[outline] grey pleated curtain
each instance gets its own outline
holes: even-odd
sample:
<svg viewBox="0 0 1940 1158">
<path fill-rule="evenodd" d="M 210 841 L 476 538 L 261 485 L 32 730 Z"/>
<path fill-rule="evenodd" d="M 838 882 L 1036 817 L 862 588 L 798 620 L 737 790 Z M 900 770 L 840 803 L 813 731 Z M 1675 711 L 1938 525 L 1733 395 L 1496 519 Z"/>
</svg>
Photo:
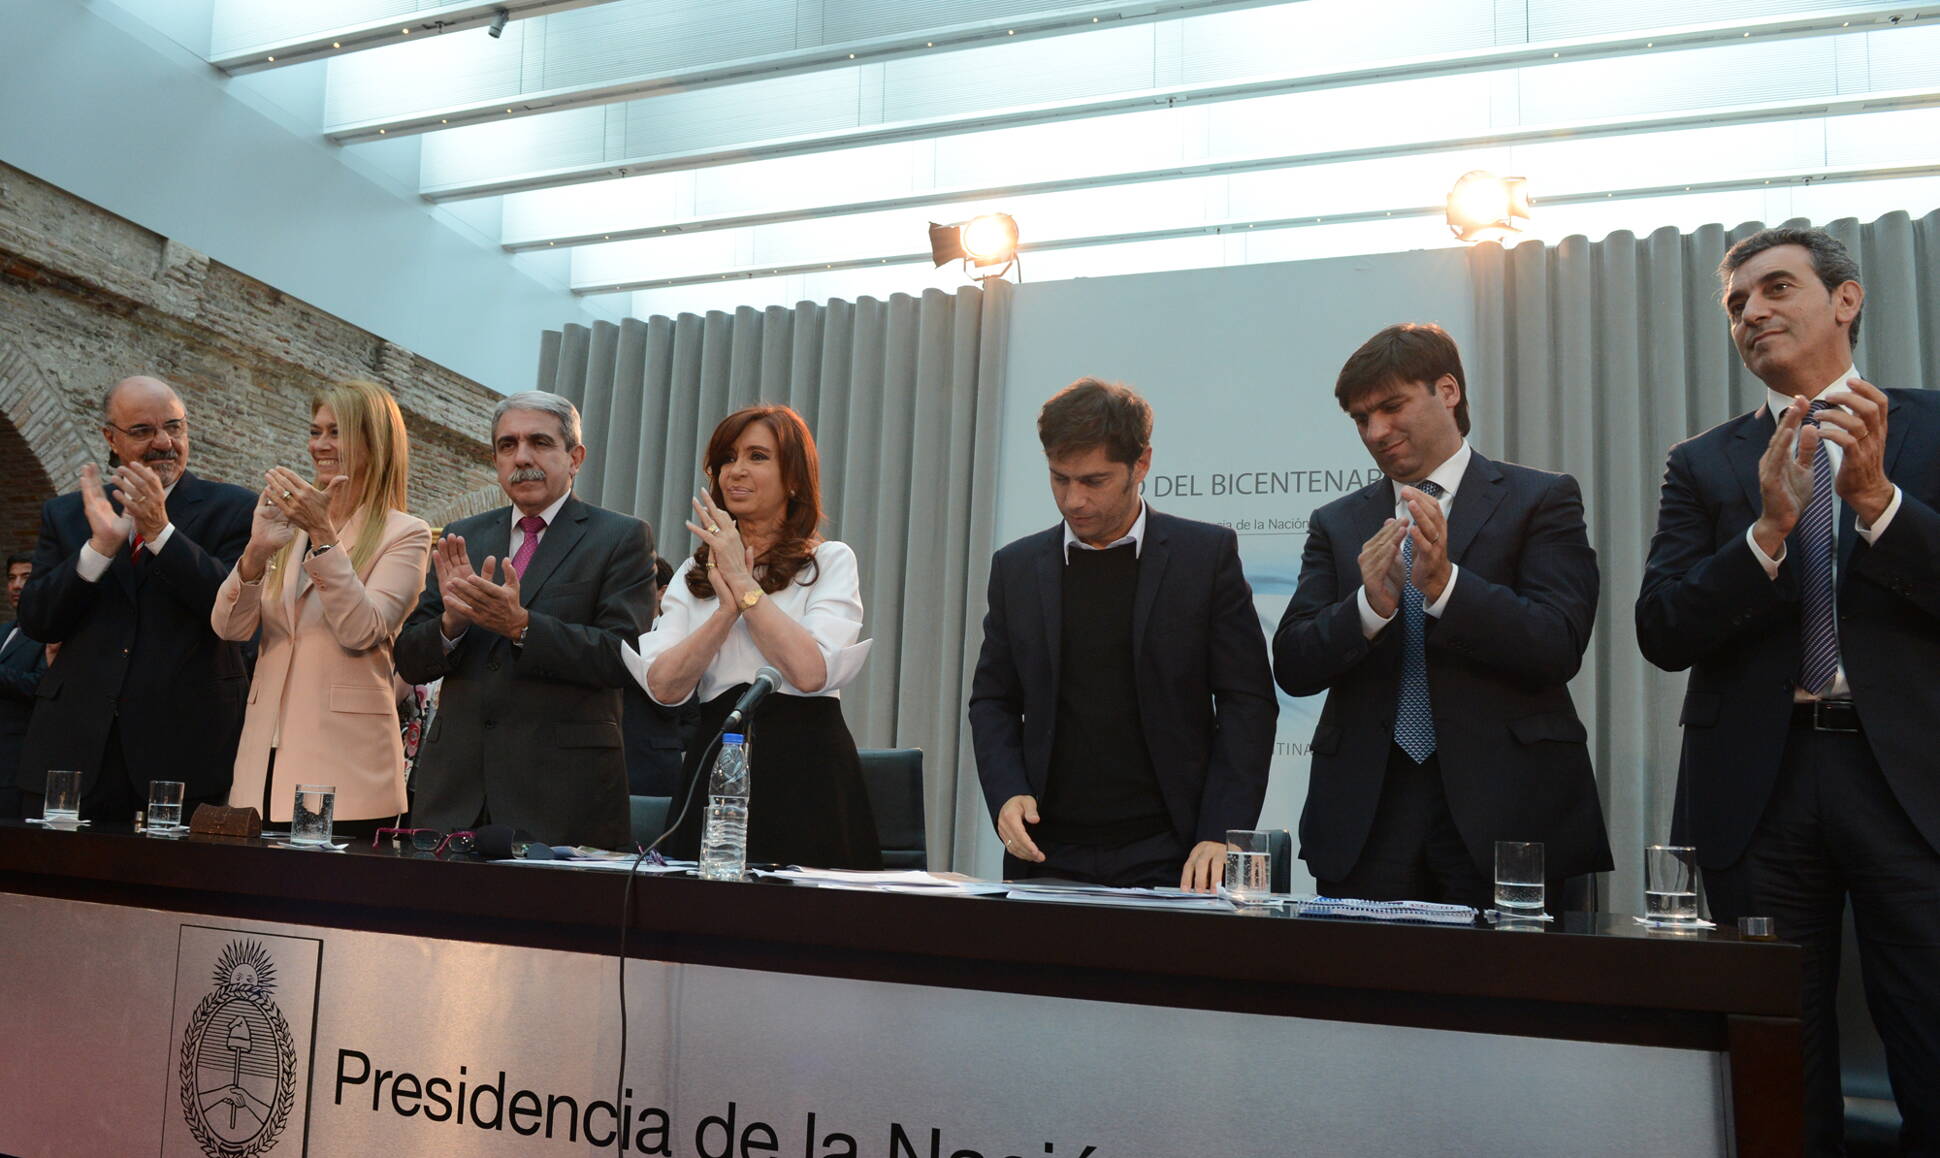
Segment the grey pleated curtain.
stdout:
<svg viewBox="0 0 1940 1158">
<path fill-rule="evenodd" d="M 682 524 L 691 518 L 690 498 L 702 485 L 702 457 L 712 428 L 731 411 L 756 402 L 787 403 L 803 415 L 818 442 L 827 535 L 850 544 L 859 558 L 866 615 L 863 635 L 876 643 L 859 682 L 843 692 L 845 714 L 860 746 L 924 748 L 930 864 L 951 865 L 961 802 L 978 800 L 964 717 L 991 545 L 1007 283 L 992 288 L 815 304 L 576 327 L 544 335 L 538 385 L 572 399 L 580 407 L 589 454 L 576 488 L 583 500 L 645 518 L 654 528 L 661 554 L 678 564 L 696 545 Z"/>
<path fill-rule="evenodd" d="M 1477 446 L 1507 459 L 1574 474 L 1583 485 L 1589 531 L 1601 565 L 1602 593 L 1596 632 L 1573 690 L 1590 732 L 1618 869 L 1606 885 L 1608 908 L 1632 912 L 1641 901 L 1641 847 L 1669 836 L 1679 747 L 1678 716 L 1686 675 L 1659 671 L 1644 660 L 1636 646 L 1633 611 L 1655 518 L 1666 453 L 1670 445 L 1761 404 L 1765 386 L 1744 369 L 1729 338 L 1714 270 L 1729 245 L 1761 227 L 1748 223 L 1730 230 L 1712 225 L 1687 234 L 1668 227 L 1643 238 L 1619 232 L 1597 243 L 1574 237 L 1558 245 L 1483 246 L 1471 251 L 1479 339 L 1466 355 Z M 1916 220 L 1897 212 L 1865 226 L 1847 218 L 1827 226 L 1858 258 L 1866 292 L 1856 364 L 1861 375 L 1880 386 L 1940 388 L 1940 211 Z"/>
</svg>

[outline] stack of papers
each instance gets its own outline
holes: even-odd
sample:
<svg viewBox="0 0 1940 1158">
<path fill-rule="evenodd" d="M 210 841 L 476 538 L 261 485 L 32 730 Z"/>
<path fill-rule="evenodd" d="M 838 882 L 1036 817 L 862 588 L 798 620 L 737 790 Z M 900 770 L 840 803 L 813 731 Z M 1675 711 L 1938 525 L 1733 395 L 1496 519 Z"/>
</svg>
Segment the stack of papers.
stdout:
<svg viewBox="0 0 1940 1158">
<path fill-rule="evenodd" d="M 749 875 L 775 878 L 828 888 L 847 888 L 941 896 L 971 896 L 1004 893 L 1008 887 L 1000 883 L 979 880 L 955 873 L 933 873 L 921 870 L 889 870 L 875 871 L 792 868 L 777 870 L 756 870 Z"/>
<path fill-rule="evenodd" d="M 1114 906 L 1177 909 L 1198 909 L 1226 912 L 1235 911 L 1233 903 L 1217 895 L 1184 891 L 1176 888 L 1120 888 L 1072 883 L 1054 884 L 1037 884 L 1026 882 L 1014 882 L 1003 887 L 1009 899 Z"/>
<path fill-rule="evenodd" d="M 603 870 L 623 873 L 634 871 L 643 876 L 690 872 L 695 869 L 697 862 L 670 860 L 657 864 L 650 859 L 641 861 L 635 870 L 636 853 L 586 850 L 594 855 L 577 854 L 569 858 L 557 856 L 553 859 L 530 859 L 516 858 L 493 860 L 491 864 L 584 870 Z"/>
<path fill-rule="evenodd" d="M 1300 916 L 1348 917 L 1392 921 L 1468 925 L 1473 923 L 1478 914 L 1476 909 L 1467 906 L 1414 901 L 1375 901 L 1317 896 L 1297 902 Z"/>
</svg>

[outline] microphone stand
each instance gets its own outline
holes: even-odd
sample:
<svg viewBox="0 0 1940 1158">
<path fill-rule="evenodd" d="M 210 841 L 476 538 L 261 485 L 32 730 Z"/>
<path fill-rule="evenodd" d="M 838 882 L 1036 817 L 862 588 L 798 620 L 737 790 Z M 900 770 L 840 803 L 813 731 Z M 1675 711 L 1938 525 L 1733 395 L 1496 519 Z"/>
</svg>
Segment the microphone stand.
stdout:
<svg viewBox="0 0 1940 1158">
<path fill-rule="evenodd" d="M 750 708 L 744 721 L 737 725 L 732 720 L 733 712 L 704 749 L 694 776 L 682 798 L 680 811 L 662 833 L 636 855 L 625 876 L 619 944 L 618 975 L 620 1023 L 620 1053 L 614 1105 L 621 1108 L 625 1089 L 628 1036 L 628 1013 L 625 980 L 629 934 L 633 909 L 634 883 L 640 866 L 683 822 L 693 800 L 696 787 L 712 776 L 709 761 L 716 753 L 730 727 L 740 727 L 751 750 L 757 705 Z"/>
</svg>

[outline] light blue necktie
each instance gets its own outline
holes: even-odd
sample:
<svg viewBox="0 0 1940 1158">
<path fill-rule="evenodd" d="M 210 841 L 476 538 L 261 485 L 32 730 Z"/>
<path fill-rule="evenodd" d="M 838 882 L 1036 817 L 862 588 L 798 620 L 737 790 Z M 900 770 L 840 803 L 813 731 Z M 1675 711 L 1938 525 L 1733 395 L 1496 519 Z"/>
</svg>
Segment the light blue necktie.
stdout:
<svg viewBox="0 0 1940 1158">
<path fill-rule="evenodd" d="M 1394 728 L 1395 742 L 1419 765 L 1437 749 L 1428 685 L 1424 633 L 1425 618 L 1422 592 L 1412 584 L 1412 537 L 1402 539 L 1404 579 L 1400 602 L 1404 629 L 1402 671 Z M 1431 480 L 1414 484 L 1415 489 L 1432 499 L 1439 499 L 1445 490 Z"/>
<path fill-rule="evenodd" d="M 1834 573 L 1833 484 L 1829 453 L 1822 439 L 1817 447 L 1813 463 L 1813 485 L 1810 499 L 1800 519 L 1798 542 L 1801 569 L 1803 650 L 1799 683 L 1806 692 L 1822 694 L 1836 676 L 1838 661 Z M 1815 420 L 1827 402 L 1813 401 L 1808 420 Z"/>
</svg>

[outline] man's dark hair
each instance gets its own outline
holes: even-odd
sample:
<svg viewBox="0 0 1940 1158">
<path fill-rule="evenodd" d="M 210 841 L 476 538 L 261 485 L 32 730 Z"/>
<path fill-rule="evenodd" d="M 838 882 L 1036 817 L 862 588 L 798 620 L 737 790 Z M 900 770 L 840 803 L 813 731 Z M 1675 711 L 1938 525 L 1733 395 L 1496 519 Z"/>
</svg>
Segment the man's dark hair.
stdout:
<svg viewBox="0 0 1940 1158">
<path fill-rule="evenodd" d="M 1721 286 L 1728 286 L 1732 273 L 1758 254 L 1778 246 L 1797 245 L 1807 250 L 1815 272 L 1828 292 L 1834 292 L 1846 282 L 1860 283 L 1860 269 L 1842 242 L 1818 228 L 1775 227 L 1762 230 L 1739 241 L 1728 250 L 1717 269 Z M 1856 347 L 1863 308 L 1854 315 L 1849 328 L 1849 343 Z"/>
<path fill-rule="evenodd" d="M 5 566 L 9 573 L 15 565 L 23 563 L 32 565 L 33 559 L 31 554 L 16 553 L 7 555 Z"/>
<path fill-rule="evenodd" d="M 1149 403 L 1123 384 L 1087 377 L 1071 383 L 1046 402 L 1038 418 L 1038 433 L 1046 456 L 1059 459 L 1102 445 L 1110 461 L 1134 465 L 1149 446 L 1154 417 Z"/>
<path fill-rule="evenodd" d="M 1470 432 L 1467 385 L 1456 343 L 1442 327 L 1433 323 L 1399 323 L 1385 328 L 1364 343 L 1347 361 L 1338 376 L 1334 394 L 1343 412 L 1372 391 L 1393 385 L 1419 384 L 1430 389 L 1445 374 L 1453 377 L 1461 393 L 1454 412 L 1459 432 L 1465 436 Z"/>
</svg>

